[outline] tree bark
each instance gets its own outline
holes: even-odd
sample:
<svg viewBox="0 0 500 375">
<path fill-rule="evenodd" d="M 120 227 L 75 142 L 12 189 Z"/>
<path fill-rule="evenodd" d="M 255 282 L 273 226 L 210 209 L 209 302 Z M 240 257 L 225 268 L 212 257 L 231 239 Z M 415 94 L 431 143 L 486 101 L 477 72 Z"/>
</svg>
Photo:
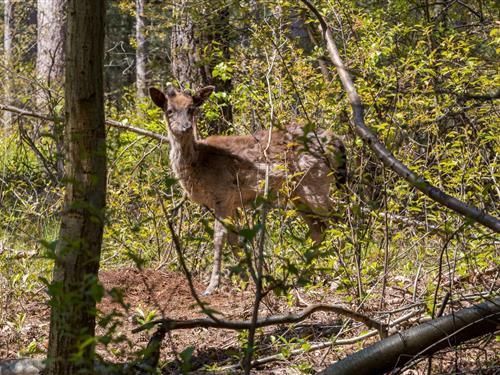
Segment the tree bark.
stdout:
<svg viewBox="0 0 500 375">
<path fill-rule="evenodd" d="M 195 90 L 203 86 L 201 64 L 200 48 L 195 37 L 195 26 L 188 8 L 188 0 L 176 0 L 173 5 L 173 14 L 174 24 L 171 37 L 171 56 L 172 60 L 171 65 L 172 75 L 179 83 L 184 88 L 190 87 Z"/>
<path fill-rule="evenodd" d="M 103 79 L 104 32 L 105 4 L 104 0 L 68 0 L 68 35 L 65 84 L 66 139 L 67 143 L 66 190 L 58 242 L 55 251 L 55 263 L 52 282 L 49 289 L 51 296 L 51 313 L 47 375 L 84 373 L 93 373 L 96 302 L 100 297 L 100 290 L 97 281 L 103 231 L 106 185 L 106 160 Z"/>
<path fill-rule="evenodd" d="M 37 7 L 37 45 L 36 74 L 40 87 L 37 97 L 38 106 L 41 107 L 45 104 L 57 100 L 54 96 L 53 90 L 57 92 L 62 85 L 64 76 L 64 67 L 65 57 L 64 53 L 66 30 L 66 15 L 65 13 L 67 0 L 38 0 Z"/>
<path fill-rule="evenodd" d="M 67 0 L 37 0 L 37 46 L 36 67 L 37 87 L 35 95 L 36 106 L 40 109 L 52 112 L 57 105 L 61 100 L 61 91 L 64 81 L 65 48 L 67 24 L 66 23 L 66 10 Z M 64 152 L 63 145 L 63 127 L 56 123 L 50 129 L 54 142 L 54 154 L 57 176 L 60 181 L 64 173 L 64 161 L 62 156 Z M 42 124 L 40 123 L 35 126 L 34 133 L 34 139 L 38 138 L 41 132 Z"/>
<path fill-rule="evenodd" d="M 453 314 L 433 320 L 392 336 L 351 355 L 325 369 L 321 374 L 326 375 L 348 375 L 352 374 L 361 375 L 370 375 L 383 374 L 389 371 L 399 369 L 412 360 L 432 354 L 444 348 L 456 346 L 473 338 L 495 332 L 500 324 L 500 297 L 473 307 L 461 310 Z"/>
<path fill-rule="evenodd" d="M 135 27 L 136 35 L 136 81 L 137 95 L 139 102 L 145 98 L 147 94 L 147 71 L 146 67 L 147 59 L 147 46 L 145 32 L 145 27 L 144 6 L 145 0 L 136 0 L 136 23 Z"/>
<path fill-rule="evenodd" d="M 12 66 L 12 58 L 13 50 L 12 52 L 13 38 L 13 11 L 14 5 L 12 0 L 4 0 L 4 68 L 6 73 L 5 76 L 4 88 L 5 92 L 5 102 L 10 105 L 12 101 L 12 76 L 11 72 Z M 3 123 L 4 127 L 10 127 L 12 119 L 12 116 L 10 112 L 4 112 L 3 119 Z"/>
<path fill-rule="evenodd" d="M 219 91 L 230 93 L 232 89 L 232 79 L 213 78 L 212 71 L 219 62 L 227 62 L 230 58 L 230 48 L 231 40 L 229 28 L 230 11 L 224 1 L 218 1 L 210 3 L 210 7 L 206 9 L 191 8 L 193 3 L 186 0 L 176 0 L 174 4 L 173 12 L 174 24 L 171 39 L 171 52 L 172 60 L 171 65 L 172 75 L 183 88 L 189 88 L 196 90 L 204 86 L 213 85 Z M 209 134 L 219 134 L 227 130 L 233 119 L 231 105 L 225 101 L 221 107 L 221 118 L 207 124 Z M 220 57 L 212 49 L 216 44 L 221 53 Z M 204 20 L 199 22 L 196 20 Z"/>
</svg>

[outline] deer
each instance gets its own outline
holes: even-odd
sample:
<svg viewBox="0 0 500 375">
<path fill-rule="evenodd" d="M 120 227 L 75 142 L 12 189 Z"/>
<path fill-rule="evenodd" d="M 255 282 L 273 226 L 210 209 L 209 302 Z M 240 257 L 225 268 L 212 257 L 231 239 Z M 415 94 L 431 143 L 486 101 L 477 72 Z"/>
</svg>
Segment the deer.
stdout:
<svg viewBox="0 0 500 375">
<path fill-rule="evenodd" d="M 334 203 L 330 195 L 330 188 L 334 182 L 338 188 L 346 181 L 346 151 L 343 142 L 329 130 L 307 131 L 296 123 L 274 131 L 262 130 L 250 135 L 215 135 L 196 141 L 194 134 L 198 109 L 209 97 L 216 87 L 206 86 L 193 93 L 182 91 L 169 84 L 163 92 L 153 87 L 148 90 L 153 103 L 163 111 L 168 131 L 170 167 L 189 200 L 211 209 L 215 216 L 213 243 L 214 255 L 211 275 L 204 296 L 213 293 L 219 286 L 221 275 L 221 262 L 223 249 L 228 237 L 228 230 L 223 220 L 236 217 L 237 209 L 251 205 L 259 195 L 263 195 L 262 181 L 266 179 L 269 190 L 277 193 L 291 175 L 294 183 L 292 191 L 288 195 L 309 228 L 309 235 L 315 247 L 322 243 L 328 218 L 334 210 Z"/>
</svg>

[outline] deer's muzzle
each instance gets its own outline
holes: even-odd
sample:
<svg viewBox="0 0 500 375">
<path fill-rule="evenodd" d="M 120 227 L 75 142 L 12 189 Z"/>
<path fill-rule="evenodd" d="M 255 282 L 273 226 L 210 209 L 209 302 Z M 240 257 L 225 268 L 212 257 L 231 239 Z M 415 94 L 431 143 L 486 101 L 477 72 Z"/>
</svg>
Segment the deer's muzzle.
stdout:
<svg viewBox="0 0 500 375">
<path fill-rule="evenodd" d="M 186 132 L 192 129 L 192 124 L 188 122 L 182 124 L 181 129 L 182 132 Z"/>
</svg>

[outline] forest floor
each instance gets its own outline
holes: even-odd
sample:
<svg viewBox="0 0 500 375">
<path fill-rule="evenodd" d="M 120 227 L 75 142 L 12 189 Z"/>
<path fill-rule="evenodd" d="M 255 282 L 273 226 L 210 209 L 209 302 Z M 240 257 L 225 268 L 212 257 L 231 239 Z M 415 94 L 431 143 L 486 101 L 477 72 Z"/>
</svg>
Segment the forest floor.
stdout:
<svg viewBox="0 0 500 375">
<path fill-rule="evenodd" d="M 134 334 L 130 332 L 144 321 L 166 317 L 173 319 L 188 319 L 204 317 L 191 294 L 186 278 L 182 274 L 146 269 L 141 271 L 131 268 L 101 271 L 100 279 L 107 292 L 115 287 L 123 291 L 123 304 L 116 301 L 107 293 L 98 306 L 102 315 L 115 314 L 114 321 L 118 323 L 113 336 L 115 340 L 107 346 L 100 345 L 98 350 L 102 357 L 112 362 L 121 362 L 137 358 L 137 352 L 145 348 L 154 330 Z M 237 363 L 244 338 L 243 334 L 229 330 L 197 328 L 169 332 L 161 350 L 164 375 L 181 373 L 180 364 L 192 347 L 191 369 L 205 374 L 201 367 L 216 363 L 219 368 Z M 24 294 L 22 300 L 10 300 L 4 307 L 3 321 L 8 323 L 0 326 L 0 359 L 15 358 L 19 355 L 42 358 L 47 346 L 50 312 L 45 293 L 41 290 L 35 295 Z M 258 331 L 259 357 L 301 348 L 307 343 L 327 341 L 339 328 L 342 323 L 338 315 L 318 312 L 302 323 L 290 328 L 280 326 Z M 435 356 L 432 374 L 447 373 L 465 373 L 500 374 L 500 342 L 492 337 L 487 341 L 479 341 L 466 351 L 452 351 Z M 313 351 L 271 363 L 254 372 L 260 374 L 290 374 L 313 373 L 333 362 L 378 340 L 378 335 L 359 343 Z M 254 295 L 251 290 L 240 291 L 225 283 L 214 295 L 203 298 L 210 309 L 218 311 L 227 319 L 250 319 Z M 290 305 L 285 299 L 269 294 L 263 302 L 261 308 L 261 316 L 298 311 L 304 307 Z M 325 293 L 324 289 L 300 291 L 301 296 L 295 304 L 302 304 L 304 299 L 309 303 L 335 303 L 336 292 Z M 387 290 L 387 306 L 398 307 L 411 304 L 411 296 L 400 288 Z M 415 374 L 426 373 L 426 360 L 414 369 L 408 370 L 403 374 Z M 364 305 L 363 313 L 369 314 L 380 310 L 380 306 L 372 306 Z M 367 331 L 358 326 L 347 337 L 353 337 Z M 195 281 L 195 287 L 200 294 L 204 285 Z M 99 326 L 97 334 L 105 335 L 106 331 Z M 237 373 L 230 370 L 225 373 Z"/>
</svg>

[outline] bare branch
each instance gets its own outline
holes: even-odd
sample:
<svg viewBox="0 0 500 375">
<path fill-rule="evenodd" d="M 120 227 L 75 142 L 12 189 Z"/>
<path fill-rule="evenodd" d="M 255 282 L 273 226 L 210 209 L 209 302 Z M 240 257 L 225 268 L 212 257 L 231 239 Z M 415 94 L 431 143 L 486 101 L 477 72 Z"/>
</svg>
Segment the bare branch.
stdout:
<svg viewBox="0 0 500 375">
<path fill-rule="evenodd" d="M 290 351 L 289 355 L 294 356 L 319 350 L 328 348 L 334 346 L 351 345 L 374 336 L 379 332 L 376 330 L 372 330 L 364 334 L 351 338 L 327 341 L 312 345 L 307 349 L 295 349 Z M 276 354 L 259 358 L 252 361 L 252 367 L 258 366 L 275 361 L 284 360 L 283 353 Z M 393 327 L 408 320 L 416 315 L 420 314 L 423 310 L 419 309 L 406 314 L 390 323 L 389 326 Z M 240 368 L 240 364 L 222 367 L 220 370 L 227 371 Z M 415 308 L 420 306 L 411 306 Z"/>
<path fill-rule="evenodd" d="M 132 132 L 152 138 L 162 142 L 168 142 L 168 137 L 161 134 L 157 133 L 141 128 L 129 125 L 127 125 L 115 120 L 107 119 L 106 122 L 107 125 L 113 127 L 123 130 Z M 65 120 L 62 118 L 58 118 L 47 115 L 34 112 L 20 108 L 0 103 L 0 110 L 6 111 L 19 114 L 23 116 L 31 117 L 47 121 L 54 122 L 59 122 Z"/>
<path fill-rule="evenodd" d="M 25 116 L 44 120 L 52 122 L 55 122 L 59 120 L 55 118 L 48 115 L 40 114 L 20 108 L 9 105 L 7 105 L 0 103 L 0 109 L 4 111 L 15 113 Z"/>
<path fill-rule="evenodd" d="M 274 325 L 294 323 L 302 321 L 317 311 L 331 312 L 348 317 L 354 320 L 362 323 L 369 327 L 377 330 L 381 337 L 386 337 L 387 333 L 387 327 L 382 323 L 363 314 L 351 310 L 339 305 L 319 304 L 315 304 L 309 306 L 300 312 L 280 315 L 270 316 L 265 318 L 259 319 L 255 322 L 255 327 L 260 328 Z M 156 320 L 143 325 L 131 331 L 134 333 L 140 332 L 159 324 L 163 325 L 167 330 L 188 329 L 203 327 L 204 328 L 219 328 L 235 330 L 245 330 L 251 328 L 253 325 L 252 321 L 214 319 L 208 318 L 202 318 L 198 319 L 186 320 L 162 319 Z"/>
<path fill-rule="evenodd" d="M 168 137 L 161 134 L 157 133 L 141 128 L 124 124 L 115 120 L 106 119 L 106 124 L 112 127 L 132 132 L 152 138 L 162 142 L 168 142 Z"/>
</svg>

